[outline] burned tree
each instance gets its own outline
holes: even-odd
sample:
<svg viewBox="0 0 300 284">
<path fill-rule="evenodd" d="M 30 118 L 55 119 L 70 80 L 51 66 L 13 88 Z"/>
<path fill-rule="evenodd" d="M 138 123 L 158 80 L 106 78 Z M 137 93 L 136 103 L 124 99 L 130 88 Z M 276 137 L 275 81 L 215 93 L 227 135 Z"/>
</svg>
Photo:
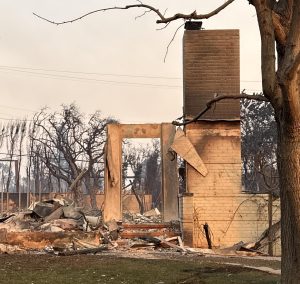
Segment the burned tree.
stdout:
<svg viewBox="0 0 300 284">
<path fill-rule="evenodd" d="M 161 181 L 160 156 L 159 145 L 158 141 L 154 139 L 151 143 L 144 146 L 142 145 L 134 145 L 130 142 L 126 142 L 124 146 L 123 157 L 123 180 L 125 181 L 126 177 L 130 172 L 133 175 L 131 179 L 129 184 L 123 184 L 124 191 L 128 191 L 128 188 L 134 195 L 139 205 L 140 213 L 143 214 L 145 210 L 145 195 L 152 195 L 152 203 L 154 207 L 159 207 L 161 199 Z"/>
<path fill-rule="evenodd" d="M 76 106 L 72 105 L 63 107 L 61 112 L 48 113 L 44 109 L 34 117 L 34 132 L 31 136 L 33 143 L 33 150 L 34 156 L 42 162 L 48 170 L 50 175 L 56 178 L 60 182 L 62 179 L 68 186 L 68 190 L 72 192 L 76 203 L 82 205 L 83 191 L 82 184 L 83 180 L 90 181 L 91 176 L 96 183 L 98 173 L 104 170 L 101 165 L 104 152 L 105 134 L 105 127 L 111 120 L 107 118 L 101 118 L 98 111 L 86 121 Z M 94 184 L 87 183 L 87 187 L 91 198 L 93 207 L 96 207 Z"/>
<path fill-rule="evenodd" d="M 2 130 L 1 136 L 0 147 L 2 147 L 5 141 L 6 147 L 6 156 L 4 159 L 7 164 L 7 174 L 5 174 L 3 178 L 6 179 L 5 186 L 7 192 L 9 192 L 12 184 L 13 175 L 16 180 L 15 184 L 15 188 L 16 192 L 19 192 L 19 185 L 18 181 L 20 176 L 20 172 L 22 160 L 22 155 L 24 140 L 26 136 L 27 125 L 27 121 L 25 120 L 21 121 L 10 122 L 6 125 L 3 125 Z M 12 168 L 14 164 L 14 169 Z"/>
<path fill-rule="evenodd" d="M 145 186 L 145 189 L 147 194 L 151 194 L 152 198 L 152 203 L 153 207 L 156 207 L 162 210 L 161 206 L 162 194 L 161 196 L 162 191 L 161 186 L 162 188 L 161 181 L 161 164 L 160 145 L 157 140 L 154 140 L 152 144 L 151 151 L 150 151 L 146 160 Z"/>
<path fill-rule="evenodd" d="M 91 204 L 93 208 L 97 208 L 97 205 L 95 195 L 101 183 L 104 170 L 103 160 L 104 152 L 104 145 L 106 141 L 106 124 L 114 121 L 109 118 L 101 119 L 101 113 L 98 111 L 91 116 L 88 121 L 86 130 L 83 134 L 84 139 L 82 145 L 84 152 L 87 159 L 87 173 L 85 176 L 85 184 L 91 198 Z"/>
<path fill-rule="evenodd" d="M 248 100 L 246 101 L 242 101 L 241 108 L 241 114 L 242 118 L 241 123 L 242 145 L 242 155 L 243 177 L 244 188 L 247 192 L 258 193 L 264 193 L 268 194 L 268 229 L 264 237 L 267 238 L 268 251 L 269 255 L 273 255 L 273 244 L 277 239 L 278 232 L 273 228 L 279 228 L 278 224 L 273 225 L 273 201 L 279 198 L 279 179 L 278 175 L 276 151 L 277 149 L 277 137 L 276 124 L 273 109 L 269 102 L 260 102 Z"/>
<path fill-rule="evenodd" d="M 12 174 L 12 162 L 16 150 L 20 132 L 20 124 L 18 123 L 10 123 L 7 127 L 7 132 L 8 132 L 6 140 L 6 146 L 8 155 L 9 163 L 8 175 L 6 181 L 6 189 L 8 193 L 11 182 Z"/>
<path fill-rule="evenodd" d="M 129 187 L 130 185 L 130 190 L 134 195 L 138 203 L 139 207 L 140 213 L 143 214 L 145 210 L 145 203 L 144 176 L 143 172 L 147 153 L 146 149 L 140 145 L 141 146 L 135 146 L 128 142 L 125 144 L 125 148 L 123 152 L 123 157 L 124 165 L 128 167 L 123 169 L 123 173 L 127 174 L 128 172 L 132 172 L 133 176 L 132 180 L 130 182 Z M 126 184 L 124 188 L 126 191 Z M 124 177 L 124 181 L 125 179 L 127 177 Z"/>
<path fill-rule="evenodd" d="M 275 179 L 278 175 L 276 160 L 277 138 L 276 124 L 273 109 L 269 102 L 261 102 L 246 100 L 241 102 L 241 125 L 242 147 L 243 182 L 246 191 L 251 192 L 269 193 L 271 184 L 269 178 L 271 174 Z M 278 196 L 278 185 L 277 187 L 273 181 L 271 182 L 274 186 L 273 190 Z"/>
</svg>

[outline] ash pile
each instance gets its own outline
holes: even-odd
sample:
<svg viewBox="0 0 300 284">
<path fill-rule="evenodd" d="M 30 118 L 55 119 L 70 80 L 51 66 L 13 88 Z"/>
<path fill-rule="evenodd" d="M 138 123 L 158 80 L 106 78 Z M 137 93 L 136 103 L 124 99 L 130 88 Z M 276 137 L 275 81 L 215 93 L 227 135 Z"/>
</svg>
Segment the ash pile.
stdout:
<svg viewBox="0 0 300 284">
<path fill-rule="evenodd" d="M 168 250 L 181 252 L 187 252 L 180 236 L 180 227 L 178 221 L 163 223 L 160 211 L 156 208 L 142 214 L 124 213 L 123 221 L 113 220 L 104 223 L 101 210 L 95 210 L 87 209 L 75 206 L 72 200 L 65 198 L 54 198 L 54 199 L 37 202 L 32 203 L 28 210 L 16 213 L 4 213 L 0 218 L 0 253 L 47 253 L 59 255 L 69 255 L 78 254 L 99 253 L 103 251 L 113 251 L 120 250 L 124 251 L 163 250 Z"/>
</svg>

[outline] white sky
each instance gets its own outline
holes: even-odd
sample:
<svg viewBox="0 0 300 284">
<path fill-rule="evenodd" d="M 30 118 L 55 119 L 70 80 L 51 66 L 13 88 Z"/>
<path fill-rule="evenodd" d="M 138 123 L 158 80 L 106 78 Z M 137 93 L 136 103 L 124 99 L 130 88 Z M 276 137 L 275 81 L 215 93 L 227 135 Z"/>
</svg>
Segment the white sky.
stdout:
<svg viewBox="0 0 300 284">
<path fill-rule="evenodd" d="M 56 110 L 62 104 L 76 102 L 82 111 L 88 113 L 100 110 L 106 115 L 111 115 L 125 123 L 168 122 L 182 115 L 182 43 L 183 27 L 178 33 L 170 48 L 165 64 L 163 60 L 167 45 L 181 21 L 170 24 L 167 29 L 157 32 L 156 16 L 150 13 L 136 20 L 134 19 L 144 11 L 138 9 L 123 11 L 113 11 L 95 14 L 75 23 L 60 26 L 52 25 L 33 16 L 32 11 L 53 20 L 64 20 L 79 16 L 92 10 L 117 5 L 138 3 L 133 1 L 83 0 L 29 0 L 25 1 L 9 0 L 0 0 L 0 118 L 24 118 L 46 105 Z M 252 92 L 261 90 L 260 75 L 260 42 L 255 12 L 246 0 L 237 0 L 215 17 L 204 21 L 204 29 L 225 29 L 229 28 L 240 29 L 241 45 L 241 88 Z M 199 14 L 209 12 L 224 2 L 224 0 L 146 1 L 144 3 L 155 5 L 163 11 L 167 8 L 168 15 L 178 12 L 191 12 L 196 9 Z M 46 70 L 69 71 L 80 73 L 60 72 L 51 72 Z M 128 77 L 115 75 L 146 76 L 146 77 Z M 114 74 L 115 76 L 102 75 L 98 74 Z M 171 77 L 172 79 L 160 78 Z"/>
</svg>

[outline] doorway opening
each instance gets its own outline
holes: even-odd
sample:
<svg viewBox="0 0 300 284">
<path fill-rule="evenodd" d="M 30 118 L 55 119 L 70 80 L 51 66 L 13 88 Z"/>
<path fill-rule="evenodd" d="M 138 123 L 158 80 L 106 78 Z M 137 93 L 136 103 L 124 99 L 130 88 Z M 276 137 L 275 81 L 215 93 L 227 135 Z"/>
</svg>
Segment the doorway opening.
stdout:
<svg viewBox="0 0 300 284">
<path fill-rule="evenodd" d="M 169 222 L 173 220 L 178 220 L 179 216 L 178 203 L 178 176 L 177 161 L 174 155 L 170 155 L 170 147 L 173 142 L 176 130 L 175 126 L 169 123 L 153 124 L 118 124 L 114 123 L 107 126 L 107 135 L 106 160 L 105 169 L 104 192 L 104 203 L 103 218 L 105 222 L 113 219 L 118 220 L 123 219 L 122 212 L 122 190 L 123 186 L 122 175 L 122 140 L 130 138 L 158 138 L 161 145 L 156 147 L 162 151 L 159 156 L 161 160 L 161 209 L 161 214 L 163 222 Z"/>
<path fill-rule="evenodd" d="M 161 150 L 160 139 L 156 138 L 128 138 L 122 140 L 122 217 L 125 222 L 144 223 L 158 223 L 162 221 L 161 211 L 162 211 L 162 182 L 161 165 Z"/>
</svg>

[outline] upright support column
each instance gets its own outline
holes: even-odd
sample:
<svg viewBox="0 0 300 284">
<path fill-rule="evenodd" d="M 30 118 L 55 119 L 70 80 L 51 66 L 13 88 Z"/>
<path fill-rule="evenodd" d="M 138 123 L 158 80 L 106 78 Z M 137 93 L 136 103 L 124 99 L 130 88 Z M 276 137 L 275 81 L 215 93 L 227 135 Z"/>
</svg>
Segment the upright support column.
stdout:
<svg viewBox="0 0 300 284">
<path fill-rule="evenodd" d="M 118 220 L 122 220 L 122 207 L 121 198 L 122 194 L 121 189 L 121 163 L 122 149 L 121 145 L 122 141 L 120 134 L 120 128 L 118 124 L 109 124 L 107 127 L 107 133 L 108 141 L 106 155 L 107 155 L 106 162 L 105 170 L 104 193 L 104 208 L 103 217 L 105 222 L 113 219 Z"/>
<path fill-rule="evenodd" d="M 176 130 L 175 126 L 169 123 L 162 123 L 161 128 L 161 145 L 162 167 L 162 184 L 163 220 L 166 222 L 173 220 L 178 220 L 179 216 L 178 207 L 178 182 L 177 163 L 177 159 L 169 154 L 170 147 L 173 142 Z"/>
<path fill-rule="evenodd" d="M 15 179 L 16 187 L 16 191 L 18 194 L 18 211 L 21 211 L 21 193 L 19 179 L 19 169 L 18 160 L 15 160 Z"/>
</svg>

